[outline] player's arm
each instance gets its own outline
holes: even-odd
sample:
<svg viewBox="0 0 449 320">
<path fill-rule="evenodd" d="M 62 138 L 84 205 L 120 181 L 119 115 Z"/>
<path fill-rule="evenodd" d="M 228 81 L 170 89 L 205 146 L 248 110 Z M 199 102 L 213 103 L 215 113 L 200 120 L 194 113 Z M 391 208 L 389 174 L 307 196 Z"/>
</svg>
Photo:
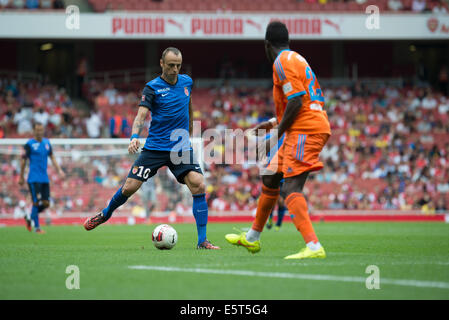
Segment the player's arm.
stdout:
<svg viewBox="0 0 449 320">
<path fill-rule="evenodd" d="M 281 121 L 278 127 L 278 138 L 281 138 L 283 135 L 292 125 L 302 106 L 302 96 L 306 93 L 306 89 L 304 86 L 306 74 L 306 65 L 302 63 L 299 65 L 293 57 L 291 61 L 285 61 L 281 63 L 280 61 L 277 69 L 282 86 L 283 92 L 288 101 Z"/>
<path fill-rule="evenodd" d="M 190 97 L 189 104 L 189 136 L 192 137 L 193 131 L 193 113 L 192 100 Z"/>
<path fill-rule="evenodd" d="M 254 135 L 259 136 L 264 135 L 270 130 L 277 127 L 278 123 L 277 124 L 277 119 L 274 117 L 266 121 L 262 122 L 253 128 L 249 131 L 249 135 Z"/>
<path fill-rule="evenodd" d="M 132 128 L 132 134 L 130 139 L 130 143 L 128 147 L 128 153 L 132 154 L 137 152 L 140 146 L 139 136 L 141 131 L 144 126 L 146 117 L 147 117 L 149 110 L 151 110 L 152 105 L 155 98 L 155 92 L 151 87 L 147 85 L 143 90 L 142 95 L 141 102 L 140 100 L 138 112 L 134 120 Z"/>
<path fill-rule="evenodd" d="M 22 157 L 21 159 L 20 172 L 19 181 L 19 185 L 23 185 L 25 180 L 24 178 L 24 174 L 27 161 L 27 159 L 26 157 Z"/>
<path fill-rule="evenodd" d="M 24 177 L 27 160 L 29 157 L 31 150 L 29 145 L 27 143 L 24 147 L 24 152 L 21 158 L 20 171 L 19 181 L 19 185 L 23 185 L 25 180 Z"/>
<path fill-rule="evenodd" d="M 49 156 L 53 165 L 56 169 L 60 177 L 63 178 L 65 177 L 65 173 L 64 172 L 56 160 L 53 153 L 52 152 Z"/>
<path fill-rule="evenodd" d="M 302 106 L 302 97 L 300 96 L 296 96 L 290 99 L 289 99 L 282 119 L 278 127 L 278 138 L 282 137 L 283 134 L 290 128 L 294 121 Z"/>
<path fill-rule="evenodd" d="M 133 122 L 131 140 L 128 149 L 129 153 L 132 154 L 137 152 L 140 146 L 139 135 L 141 131 L 144 126 L 146 117 L 147 117 L 149 111 L 148 107 L 140 106 L 138 110 L 138 112 Z"/>
</svg>

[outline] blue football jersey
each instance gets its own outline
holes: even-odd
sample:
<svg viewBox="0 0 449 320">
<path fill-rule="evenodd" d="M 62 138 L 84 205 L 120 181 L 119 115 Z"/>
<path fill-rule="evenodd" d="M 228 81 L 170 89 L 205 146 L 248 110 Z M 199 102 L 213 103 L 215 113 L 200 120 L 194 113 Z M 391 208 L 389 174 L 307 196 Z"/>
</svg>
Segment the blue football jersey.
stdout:
<svg viewBox="0 0 449 320">
<path fill-rule="evenodd" d="M 173 85 L 163 80 L 160 76 L 147 83 L 144 89 L 141 101 L 139 106 L 147 107 L 151 112 L 151 122 L 147 139 L 144 148 L 150 150 L 170 151 L 191 150 L 191 145 L 189 135 L 189 104 L 193 81 L 188 75 L 183 74 L 179 74 L 177 83 Z"/>
<path fill-rule="evenodd" d="M 52 153 L 52 149 L 49 139 L 43 138 L 41 142 L 36 141 L 38 140 L 32 139 L 28 140 L 24 147 L 25 151 L 25 155 L 30 161 L 30 165 L 28 177 L 28 183 L 49 183 L 49 180 L 47 170 L 48 162 L 48 158 Z"/>
</svg>

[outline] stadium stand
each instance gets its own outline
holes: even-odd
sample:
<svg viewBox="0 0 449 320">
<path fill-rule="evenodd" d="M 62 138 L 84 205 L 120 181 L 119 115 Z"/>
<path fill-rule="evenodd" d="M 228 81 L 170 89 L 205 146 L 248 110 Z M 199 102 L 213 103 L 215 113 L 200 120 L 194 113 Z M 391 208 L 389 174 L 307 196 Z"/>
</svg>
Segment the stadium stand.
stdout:
<svg viewBox="0 0 449 320">
<path fill-rule="evenodd" d="M 449 97 L 429 87 L 371 86 L 358 82 L 351 86 L 325 87 L 326 104 L 333 134 L 321 156 L 326 165 L 322 171 L 313 175 L 305 191 L 314 206 L 311 210 L 332 209 L 390 209 L 397 210 L 420 209 L 426 213 L 433 213 L 440 208 L 446 208 L 449 198 Z M 49 138 L 70 137 L 128 137 L 126 126 L 115 132 L 111 128 L 113 121 L 131 124 L 135 113 L 139 91 L 117 90 L 112 83 L 92 83 L 91 103 L 94 107 L 91 112 L 79 112 L 63 89 L 40 81 L 20 82 L 10 78 L 0 80 L 0 136 L 5 137 L 30 137 L 30 124 L 33 119 L 45 122 Z M 194 120 L 202 120 L 202 130 L 213 128 L 217 130 L 247 128 L 273 116 L 271 90 L 263 88 L 235 88 L 227 84 L 216 88 L 194 88 Z M 131 163 L 127 156 L 109 161 L 93 158 L 89 163 L 63 160 L 62 165 L 69 177 L 53 194 L 57 212 L 88 212 L 104 204 L 126 174 Z M 260 189 L 260 180 L 257 168 L 244 165 L 218 165 L 206 163 L 209 201 L 212 210 L 254 210 Z M 12 213 L 20 200 L 25 199 L 27 192 L 16 188 L 20 162 L 12 157 L 2 162 L 0 207 L 3 212 Z M 163 186 L 163 182 L 171 179 L 157 179 L 158 210 L 171 210 L 169 196 L 176 196 L 180 186 L 174 182 L 169 186 Z M 51 179 L 59 179 L 50 165 Z M 219 153 L 225 148 L 218 145 L 213 149 Z M 137 195 L 132 204 L 139 204 L 140 199 Z M 187 206 L 187 201 L 181 201 L 181 206 Z"/>
<path fill-rule="evenodd" d="M 219 13 L 234 12 L 285 12 L 289 11 L 310 12 L 324 11 L 327 12 L 347 12 L 364 11 L 368 5 L 376 5 L 381 11 L 400 12 L 405 12 L 409 11 L 418 12 L 422 12 L 447 13 L 449 8 L 446 0 L 356 0 L 352 1 L 336 0 L 265 0 L 262 4 L 252 0 L 210 0 L 206 1 L 200 0 L 183 1 L 167 0 L 139 1 L 141 0 L 87 0 L 93 11 L 98 12 L 121 11 L 165 11 L 188 12 L 215 12 Z M 48 10 L 63 9 L 64 5 L 63 1 L 59 0 L 0 0 L 0 10 Z"/>
</svg>

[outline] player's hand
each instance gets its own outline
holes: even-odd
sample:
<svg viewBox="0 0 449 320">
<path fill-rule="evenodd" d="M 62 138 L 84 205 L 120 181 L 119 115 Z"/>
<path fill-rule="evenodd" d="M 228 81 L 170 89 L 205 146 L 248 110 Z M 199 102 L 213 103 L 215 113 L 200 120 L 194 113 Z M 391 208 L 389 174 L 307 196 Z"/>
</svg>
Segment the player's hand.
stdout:
<svg viewBox="0 0 449 320">
<path fill-rule="evenodd" d="M 63 170 L 61 168 L 58 172 L 59 176 L 61 179 L 65 178 L 65 174 Z"/>
<path fill-rule="evenodd" d="M 24 178 L 25 177 L 21 176 L 19 178 L 18 184 L 19 182 L 19 185 L 22 185 L 20 186 L 24 185 Z"/>
<path fill-rule="evenodd" d="M 132 139 L 128 147 L 128 150 L 130 154 L 134 154 L 134 153 L 138 152 L 140 146 L 140 142 L 139 139 L 135 138 L 133 139 Z"/>
<path fill-rule="evenodd" d="M 251 135 L 258 136 L 266 135 L 268 132 L 266 131 L 268 131 L 274 127 L 274 123 L 271 121 L 264 121 L 256 126 L 250 130 L 246 131 L 248 132 L 247 135 Z"/>
<path fill-rule="evenodd" d="M 257 153 L 258 157 L 258 161 L 260 165 L 264 166 L 268 164 L 268 155 L 271 149 L 272 149 L 276 146 L 278 142 L 278 138 L 276 134 L 268 139 L 261 140 L 258 144 L 258 148 Z"/>
</svg>

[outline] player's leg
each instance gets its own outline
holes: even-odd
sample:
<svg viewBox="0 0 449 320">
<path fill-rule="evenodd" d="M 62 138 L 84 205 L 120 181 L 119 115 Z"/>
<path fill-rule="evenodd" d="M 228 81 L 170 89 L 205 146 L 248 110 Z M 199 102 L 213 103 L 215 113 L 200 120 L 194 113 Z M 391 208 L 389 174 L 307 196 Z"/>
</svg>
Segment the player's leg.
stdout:
<svg viewBox="0 0 449 320">
<path fill-rule="evenodd" d="M 88 231 L 107 221 L 112 215 L 115 210 L 126 202 L 131 195 L 132 195 L 141 187 L 142 183 L 156 174 L 158 169 L 165 164 L 159 154 L 155 154 L 148 150 L 144 150 L 134 164 L 131 169 L 123 186 L 119 188 L 110 201 L 107 207 L 94 216 L 87 219 L 84 224 L 85 229 Z"/>
<path fill-rule="evenodd" d="M 87 219 L 84 224 L 85 229 L 88 231 L 93 229 L 99 225 L 107 221 L 112 215 L 114 211 L 125 203 L 131 195 L 135 193 L 140 187 L 142 183 L 142 181 L 131 178 L 127 178 L 124 185 L 118 189 L 109 202 L 107 207 L 102 210 L 96 215 Z"/>
<path fill-rule="evenodd" d="M 197 249 L 221 249 L 217 246 L 213 246 L 207 238 L 208 206 L 206 200 L 206 187 L 204 181 L 204 177 L 201 168 L 194 155 L 192 150 L 187 151 L 179 152 L 172 152 L 170 155 L 170 162 L 168 166 L 171 171 L 174 175 L 179 183 L 187 185 L 193 197 L 193 204 L 192 209 L 197 228 L 198 238 Z"/>
<path fill-rule="evenodd" d="M 262 191 L 258 201 L 257 207 L 256 216 L 251 228 L 247 233 L 235 234 L 229 234 L 225 235 L 225 239 L 232 244 L 246 247 L 249 252 L 254 253 L 260 251 L 260 237 L 264 227 L 267 222 L 269 216 L 273 211 L 280 193 L 280 182 L 283 177 L 282 169 L 284 146 L 278 144 L 278 149 L 273 156 L 269 157 L 269 162 L 264 171 L 265 173 L 262 177 Z"/>
<path fill-rule="evenodd" d="M 278 173 L 271 175 L 266 175 L 262 177 L 262 191 L 258 201 L 256 216 L 251 228 L 247 233 L 246 238 L 249 242 L 253 242 L 259 240 L 261 234 L 270 214 L 272 213 L 279 197 L 280 189 L 280 182 L 283 177 L 282 173 Z"/>
<path fill-rule="evenodd" d="M 206 249 L 219 249 L 219 247 L 212 245 L 207 239 L 208 206 L 206 200 L 206 190 L 204 182 L 204 176 L 200 173 L 194 171 L 190 171 L 184 178 L 185 183 L 191 192 L 192 193 L 193 201 L 192 211 L 196 222 L 198 237 L 197 248 Z"/>
<path fill-rule="evenodd" d="M 273 209 L 269 216 L 267 223 L 266 222 L 266 227 L 267 229 L 271 229 L 273 225 L 273 219 L 274 213 L 274 209 Z"/>
<path fill-rule="evenodd" d="M 117 190 L 117 191 L 111 199 L 107 207 L 102 210 L 102 214 L 106 222 L 110 218 L 115 210 L 126 202 L 130 196 L 134 194 L 142 185 L 143 181 L 128 177 L 125 182 L 123 186 Z"/>
<path fill-rule="evenodd" d="M 277 232 L 280 228 L 282 224 L 284 216 L 285 216 L 286 208 L 283 197 L 281 195 L 278 199 L 278 209 L 277 220 L 275 229 Z"/>
<path fill-rule="evenodd" d="M 40 227 L 38 214 L 39 198 L 38 200 L 39 188 L 39 184 L 37 183 L 28 183 L 29 188 L 33 203 L 30 216 L 30 223 L 29 225 L 27 221 L 27 228 L 30 232 L 31 230 L 31 221 L 33 224 L 35 232 L 40 232 Z"/>
<path fill-rule="evenodd" d="M 40 186 L 41 195 L 41 199 L 39 203 L 38 209 L 38 213 L 40 213 L 49 207 L 50 203 L 49 201 L 50 195 L 50 190 L 49 183 L 42 183 Z"/>
<path fill-rule="evenodd" d="M 290 138 L 287 138 L 286 147 L 290 151 L 286 157 L 283 170 L 285 175 L 285 181 L 282 190 L 282 196 L 284 197 L 287 208 L 297 229 L 301 234 L 307 246 L 296 254 L 285 257 L 287 259 L 318 258 L 324 258 L 326 254 L 317 237 L 311 222 L 308 210 L 307 202 L 303 193 L 303 188 L 308 176 L 310 172 L 319 170 L 324 166 L 319 160 L 319 154 L 327 141 L 329 136 L 324 134 L 310 135 L 292 134 Z M 298 143 L 291 143 L 296 139 Z"/>
</svg>

